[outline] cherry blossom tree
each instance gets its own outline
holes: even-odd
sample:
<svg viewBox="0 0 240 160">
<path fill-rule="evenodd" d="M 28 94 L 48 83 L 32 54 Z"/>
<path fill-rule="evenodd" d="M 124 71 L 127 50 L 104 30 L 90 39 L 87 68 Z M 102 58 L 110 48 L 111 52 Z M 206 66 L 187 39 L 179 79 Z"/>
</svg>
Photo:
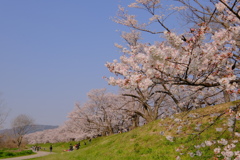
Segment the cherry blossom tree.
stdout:
<svg viewBox="0 0 240 160">
<path fill-rule="evenodd" d="M 112 62 L 105 63 L 110 72 L 114 73 L 117 76 L 107 78 L 109 84 L 118 86 L 122 88 L 137 91 L 140 97 L 140 92 L 147 92 L 151 91 L 153 86 L 157 86 L 165 89 L 160 91 L 168 95 L 174 102 L 177 107 L 181 110 L 185 107 L 185 103 L 189 103 L 191 99 L 195 98 L 207 100 L 224 92 L 237 94 L 239 92 L 238 87 L 239 77 L 238 70 L 238 66 L 234 66 L 239 58 L 239 49 L 236 45 L 240 30 L 239 23 L 239 18 L 235 11 L 228 6 L 227 3 L 221 2 L 215 4 L 216 8 L 219 12 L 223 12 L 218 18 L 227 23 L 231 23 L 228 28 L 212 29 L 209 23 L 201 23 L 196 27 L 188 29 L 190 30 L 179 35 L 172 31 L 163 24 L 164 21 L 160 19 L 161 15 L 155 15 L 162 5 L 159 0 L 136 0 L 136 2 L 131 4 L 129 7 L 139 8 L 151 13 L 156 18 L 155 22 L 159 23 L 164 30 L 162 37 L 166 40 L 157 42 L 153 44 L 139 42 L 139 34 L 135 31 L 128 35 L 124 33 L 123 38 L 128 42 L 126 47 L 120 45 L 116 45 L 123 53 L 119 60 L 115 60 Z M 121 14 L 120 19 L 116 19 L 117 23 L 128 26 L 137 30 L 156 34 L 161 32 L 152 32 L 146 29 L 147 25 L 139 24 L 134 15 L 129 15 L 124 8 L 120 8 Z M 188 94 L 185 99 L 179 98 L 183 101 L 177 101 L 176 97 L 181 97 L 175 92 L 181 88 L 184 88 L 184 94 Z M 176 10 L 183 9 L 180 7 L 172 7 Z M 198 96 L 193 95 L 197 92 Z"/>
<path fill-rule="evenodd" d="M 164 90 L 161 88 L 155 92 L 161 92 L 171 96 L 172 99 L 178 108 L 186 107 L 190 109 L 199 106 L 209 105 L 226 101 L 234 100 L 238 97 L 239 91 L 239 34 L 240 28 L 239 24 L 240 20 L 239 13 L 239 0 L 230 1 L 226 0 L 208 0 L 213 5 L 211 6 L 197 0 L 192 1 L 184 0 L 177 0 L 186 6 L 184 7 L 190 10 L 192 15 L 190 22 L 196 23 L 190 28 L 186 28 L 181 34 L 175 33 L 173 29 L 169 29 L 162 19 L 154 21 L 160 24 L 160 28 L 165 30 L 162 36 L 166 40 L 160 40 L 154 44 L 148 43 L 144 44 L 137 41 L 133 44 L 129 39 L 126 46 L 116 45 L 123 53 L 119 60 L 115 60 L 111 63 L 106 64 L 110 72 L 114 73 L 116 76 L 107 78 L 109 84 L 118 86 L 125 89 L 134 91 L 139 88 L 142 92 L 146 92 L 150 91 L 152 86 L 165 86 Z M 161 34 L 163 31 L 150 31 L 149 23 L 144 23 L 140 24 L 136 19 L 137 16 L 128 14 L 124 8 L 119 8 L 123 13 L 117 22 L 121 24 L 135 29 L 142 32 L 146 32 L 154 34 Z M 160 1 L 148 0 L 136 0 L 136 2 L 131 4 L 130 7 L 140 8 L 153 13 L 157 13 L 157 9 L 161 7 Z M 227 126 L 230 126 L 229 130 L 234 135 L 234 131 L 236 120 L 239 116 L 238 114 L 239 106 L 229 109 L 230 116 Z M 231 159 L 229 155 L 232 151 L 226 147 L 223 148 L 218 147 L 214 152 L 221 153 L 225 159 Z M 222 139 L 218 144 L 228 143 L 226 140 Z M 154 15 L 154 17 L 164 17 L 160 15 Z M 210 145 L 210 141 L 206 141 L 206 145 Z M 204 131 L 212 126 L 209 124 Z M 193 3 L 198 5 L 191 5 Z"/>
<path fill-rule="evenodd" d="M 71 125 L 75 125 L 79 127 L 87 133 L 104 135 L 109 134 L 113 134 L 114 130 L 118 130 L 119 128 L 120 127 L 125 126 L 123 125 L 128 126 L 128 116 L 121 110 L 118 109 L 124 105 L 120 100 L 119 96 L 111 93 L 107 93 L 105 89 L 96 89 L 91 91 L 88 94 L 88 100 L 85 104 L 81 106 L 77 103 L 74 110 L 68 116 L 70 120 L 69 124 Z"/>
</svg>

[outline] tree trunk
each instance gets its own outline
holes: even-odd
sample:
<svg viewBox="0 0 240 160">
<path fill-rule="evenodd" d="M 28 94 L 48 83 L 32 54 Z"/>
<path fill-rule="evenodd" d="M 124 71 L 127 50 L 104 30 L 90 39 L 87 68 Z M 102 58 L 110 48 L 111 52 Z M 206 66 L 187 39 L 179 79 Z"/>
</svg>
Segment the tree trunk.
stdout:
<svg viewBox="0 0 240 160">
<path fill-rule="evenodd" d="M 17 147 L 20 148 L 22 141 L 22 136 L 20 136 L 17 140 Z"/>
<path fill-rule="evenodd" d="M 132 127 L 131 128 L 133 129 L 139 126 L 139 120 L 140 116 L 136 114 L 135 113 L 132 117 Z"/>
</svg>

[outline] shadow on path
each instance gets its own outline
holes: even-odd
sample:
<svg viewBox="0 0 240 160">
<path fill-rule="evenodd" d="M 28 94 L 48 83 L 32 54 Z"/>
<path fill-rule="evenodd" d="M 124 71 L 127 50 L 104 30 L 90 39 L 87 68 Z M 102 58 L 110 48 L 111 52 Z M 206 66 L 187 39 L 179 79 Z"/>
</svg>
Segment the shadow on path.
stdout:
<svg viewBox="0 0 240 160">
<path fill-rule="evenodd" d="M 50 152 L 39 151 L 34 153 L 36 153 L 36 154 L 25 156 L 10 158 L 0 159 L 1 160 L 23 160 L 33 158 L 45 156 L 51 154 L 56 154 L 52 152 Z"/>
</svg>

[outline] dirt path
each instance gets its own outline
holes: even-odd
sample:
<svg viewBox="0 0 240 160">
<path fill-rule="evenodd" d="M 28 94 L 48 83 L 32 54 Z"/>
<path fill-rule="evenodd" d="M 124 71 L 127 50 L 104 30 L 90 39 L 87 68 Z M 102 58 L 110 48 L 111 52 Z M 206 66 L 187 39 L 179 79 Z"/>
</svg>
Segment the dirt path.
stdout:
<svg viewBox="0 0 240 160">
<path fill-rule="evenodd" d="M 55 154 L 53 152 L 49 152 L 40 151 L 36 152 L 37 154 L 25 156 L 11 158 L 1 159 L 0 160 L 23 160 L 33 158 L 45 156 L 51 154 Z"/>
</svg>

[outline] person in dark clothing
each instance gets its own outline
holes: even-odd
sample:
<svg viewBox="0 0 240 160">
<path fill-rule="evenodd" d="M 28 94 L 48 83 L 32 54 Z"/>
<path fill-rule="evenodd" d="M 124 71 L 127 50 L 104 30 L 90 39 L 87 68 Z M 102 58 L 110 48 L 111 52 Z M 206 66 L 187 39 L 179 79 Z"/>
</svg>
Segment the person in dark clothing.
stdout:
<svg viewBox="0 0 240 160">
<path fill-rule="evenodd" d="M 69 149 L 71 151 L 73 151 L 73 147 L 72 144 L 70 144 Z"/>
<path fill-rule="evenodd" d="M 50 146 L 50 151 L 51 153 L 53 148 L 51 144 Z"/>
</svg>

